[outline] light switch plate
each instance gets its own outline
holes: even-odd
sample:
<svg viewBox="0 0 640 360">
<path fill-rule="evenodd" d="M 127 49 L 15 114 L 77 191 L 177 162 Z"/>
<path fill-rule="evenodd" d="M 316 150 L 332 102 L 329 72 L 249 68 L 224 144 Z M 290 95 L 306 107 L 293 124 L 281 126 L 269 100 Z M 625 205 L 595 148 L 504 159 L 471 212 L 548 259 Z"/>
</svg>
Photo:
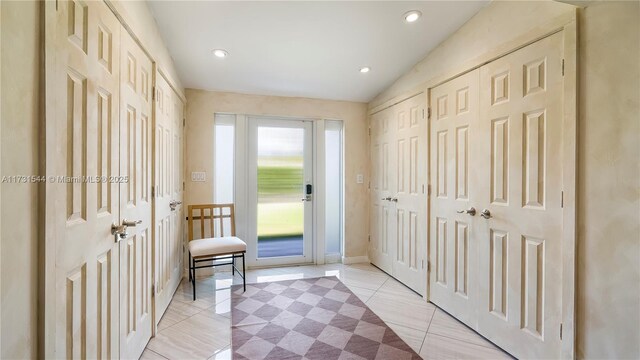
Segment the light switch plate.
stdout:
<svg viewBox="0 0 640 360">
<path fill-rule="evenodd" d="M 357 174 L 356 180 L 358 184 L 363 184 L 364 182 L 364 178 L 363 174 Z"/>
<path fill-rule="evenodd" d="M 191 175 L 191 181 L 194 182 L 205 182 L 206 180 L 206 172 L 192 172 Z"/>
</svg>

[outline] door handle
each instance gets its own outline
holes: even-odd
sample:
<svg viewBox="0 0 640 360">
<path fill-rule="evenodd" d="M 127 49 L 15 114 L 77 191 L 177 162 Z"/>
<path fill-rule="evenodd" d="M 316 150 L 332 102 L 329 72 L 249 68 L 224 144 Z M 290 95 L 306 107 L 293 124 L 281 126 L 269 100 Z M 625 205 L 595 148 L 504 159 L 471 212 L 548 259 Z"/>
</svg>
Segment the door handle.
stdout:
<svg viewBox="0 0 640 360">
<path fill-rule="evenodd" d="M 473 207 L 468 208 L 470 209 L 465 210 L 461 210 L 457 211 L 457 213 L 464 214 L 468 214 L 472 216 L 475 216 L 476 212 L 476 209 Z"/>
<path fill-rule="evenodd" d="M 492 217 L 490 211 L 487 209 L 483 209 L 480 215 L 485 219 L 488 219 Z"/>
<path fill-rule="evenodd" d="M 171 211 L 175 211 L 177 206 L 183 203 L 180 201 L 171 201 L 169 204 Z"/>
<path fill-rule="evenodd" d="M 390 201 L 394 202 L 398 202 L 398 198 L 390 198 Z"/>
<path fill-rule="evenodd" d="M 306 202 L 304 201 L 309 202 L 311 201 L 311 197 L 312 196 L 308 195 L 307 196 L 301 199 L 301 201 Z"/>
<path fill-rule="evenodd" d="M 129 226 L 134 227 L 142 223 L 142 220 L 129 220 L 123 219 L 121 224 L 113 223 L 111 226 L 111 233 L 116 236 L 115 242 L 119 242 L 120 240 L 124 239 L 128 236 L 127 229 Z"/>
<path fill-rule="evenodd" d="M 386 201 L 390 201 L 393 199 L 390 197 L 384 197 L 386 198 L 382 198 L 381 200 Z"/>
</svg>

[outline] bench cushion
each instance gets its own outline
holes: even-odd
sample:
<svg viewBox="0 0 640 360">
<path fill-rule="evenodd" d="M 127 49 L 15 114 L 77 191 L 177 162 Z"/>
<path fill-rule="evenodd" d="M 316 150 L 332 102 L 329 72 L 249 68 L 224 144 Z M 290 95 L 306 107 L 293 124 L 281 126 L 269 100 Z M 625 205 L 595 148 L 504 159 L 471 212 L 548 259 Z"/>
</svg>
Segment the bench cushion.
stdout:
<svg viewBox="0 0 640 360">
<path fill-rule="evenodd" d="M 246 243 L 237 237 L 219 237 L 215 238 L 209 238 L 193 240 L 189 242 L 189 251 L 192 257 L 212 256 L 226 254 L 245 252 L 246 250 Z"/>
</svg>

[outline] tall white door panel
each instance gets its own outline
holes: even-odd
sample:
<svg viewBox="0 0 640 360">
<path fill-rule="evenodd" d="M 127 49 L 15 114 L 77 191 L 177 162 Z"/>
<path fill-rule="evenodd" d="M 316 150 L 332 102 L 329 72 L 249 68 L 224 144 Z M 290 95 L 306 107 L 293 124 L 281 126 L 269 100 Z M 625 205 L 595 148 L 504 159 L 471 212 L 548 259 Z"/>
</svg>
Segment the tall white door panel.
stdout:
<svg viewBox="0 0 640 360">
<path fill-rule="evenodd" d="M 56 3 L 46 3 L 47 31 L 47 55 L 53 57 L 47 62 L 48 95 L 55 100 L 47 104 L 47 153 L 55 155 L 47 157 L 47 173 L 56 177 L 47 183 L 47 199 L 53 203 L 53 211 L 46 213 L 47 239 L 55 239 L 54 253 L 47 253 L 48 259 L 55 259 L 54 275 L 45 279 L 54 281 L 55 297 L 54 314 L 46 317 L 46 321 L 54 321 L 55 336 L 52 357 L 72 359 L 88 358 L 107 359 L 118 357 L 118 277 L 119 249 L 111 232 L 111 224 L 119 222 L 120 213 L 117 182 L 112 182 L 119 174 L 119 115 L 120 23 L 103 2 L 60 1 Z"/>
<path fill-rule="evenodd" d="M 391 242 L 392 234 L 396 233 L 395 207 L 391 200 L 394 189 L 395 177 L 390 168 L 390 161 L 392 160 L 393 132 L 390 128 L 393 116 L 393 108 L 389 108 L 375 114 L 371 118 L 371 161 L 372 167 L 371 190 L 371 204 L 370 217 L 371 221 L 370 255 L 371 262 L 391 275 L 394 246 Z"/>
<path fill-rule="evenodd" d="M 152 154 L 151 150 L 152 130 L 152 62 L 127 31 L 121 31 L 120 67 L 120 175 L 128 179 L 120 184 L 120 210 L 122 221 L 140 222 L 135 226 L 129 227 L 127 236 L 120 240 L 120 357 L 126 359 L 139 357 L 151 336 L 152 326 L 152 269 L 151 265 L 152 259 L 152 200 L 151 196 Z"/>
<path fill-rule="evenodd" d="M 477 304 L 478 288 L 477 277 L 478 251 L 477 218 L 478 196 L 477 173 L 479 167 L 484 166 L 477 153 L 478 143 L 479 114 L 478 91 L 479 71 L 475 70 L 447 82 L 433 89 L 431 93 L 431 107 L 432 111 L 431 124 L 431 200 L 430 255 L 431 261 L 430 284 L 430 300 L 468 325 L 475 328 L 477 324 Z"/>
<path fill-rule="evenodd" d="M 480 127 L 478 155 L 481 159 L 476 178 L 479 185 L 478 210 L 487 209 L 491 218 L 478 218 L 479 266 L 479 314 L 478 330 L 485 336 L 518 358 L 560 358 L 560 340 L 562 265 L 561 237 L 562 233 L 562 158 L 563 86 L 562 63 L 563 36 L 559 32 L 480 68 Z"/>
<path fill-rule="evenodd" d="M 372 174 L 371 182 L 370 239 L 369 255 L 372 263 L 393 276 L 418 293 L 424 294 L 426 286 L 426 182 L 427 155 L 426 136 L 427 131 L 424 110 L 424 95 L 420 94 L 372 115 L 370 125 L 371 129 L 370 138 Z"/>
<path fill-rule="evenodd" d="M 395 209 L 396 231 L 391 234 L 395 248 L 392 264 L 392 275 L 407 286 L 420 294 L 424 294 L 426 287 L 426 219 L 426 206 L 427 202 L 426 189 L 427 147 L 426 143 L 427 133 L 424 94 L 419 94 L 395 106 L 394 116 L 391 126 L 395 128 L 393 159 L 390 165 L 396 169 L 390 173 L 395 175 L 395 193 L 391 200 Z"/>
<path fill-rule="evenodd" d="M 160 72 L 156 72 L 155 116 L 154 137 L 155 174 L 154 179 L 154 244 L 155 320 L 157 325 L 165 311 L 181 279 L 182 249 L 182 205 L 182 185 L 183 105 L 182 101 L 170 86 Z"/>
</svg>

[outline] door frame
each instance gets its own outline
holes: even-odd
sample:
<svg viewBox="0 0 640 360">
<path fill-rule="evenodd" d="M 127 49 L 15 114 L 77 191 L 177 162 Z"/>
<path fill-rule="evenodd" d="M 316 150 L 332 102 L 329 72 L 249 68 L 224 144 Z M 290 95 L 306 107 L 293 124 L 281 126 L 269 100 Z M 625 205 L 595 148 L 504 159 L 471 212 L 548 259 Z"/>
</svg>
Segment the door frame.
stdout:
<svg viewBox="0 0 640 360">
<path fill-rule="evenodd" d="M 257 224 L 253 222 L 258 216 L 256 207 L 258 199 L 257 190 L 253 185 L 257 185 L 257 173 L 253 167 L 257 165 L 257 135 L 256 130 L 261 127 L 304 129 L 304 144 L 303 151 L 304 175 L 310 174 L 308 178 L 314 189 L 316 186 L 314 146 L 315 142 L 314 125 L 313 121 L 304 119 L 286 119 L 273 117 L 255 116 L 248 116 L 247 132 L 247 160 L 246 164 L 247 178 L 246 185 L 247 209 L 247 240 L 249 247 L 255 245 L 248 239 L 256 236 L 256 248 L 249 248 L 247 252 L 247 266 L 275 266 L 297 264 L 314 263 L 316 229 L 317 225 L 315 216 L 318 201 L 314 200 L 317 196 L 314 190 L 312 194 L 311 214 L 304 214 L 303 256 L 279 257 L 259 259 L 257 255 Z M 306 179 L 303 183 L 308 183 Z"/>
<path fill-rule="evenodd" d="M 345 182 L 344 159 L 344 149 L 345 143 L 344 132 L 345 120 L 334 118 L 313 118 L 302 116 L 293 116 L 284 115 L 276 116 L 269 114 L 262 115 L 258 113 L 250 114 L 238 112 L 230 112 L 218 111 L 213 114 L 214 125 L 217 117 L 225 117 L 223 123 L 234 125 L 234 193 L 233 200 L 236 206 L 236 235 L 241 238 L 247 238 L 248 217 L 246 216 L 249 204 L 248 199 L 248 135 L 250 118 L 264 118 L 287 121 L 298 120 L 313 122 L 313 147 L 314 165 L 313 174 L 314 198 L 317 200 L 324 196 L 326 184 L 324 180 L 325 172 L 323 167 L 324 161 L 324 132 L 326 128 L 326 121 L 336 121 L 341 123 L 342 127 L 341 139 L 342 143 L 342 193 L 341 206 L 342 210 L 341 223 L 341 231 L 343 235 L 340 246 L 343 256 L 344 246 L 344 186 Z M 288 264 L 292 265 L 298 265 L 314 263 L 319 265 L 332 262 L 341 261 L 332 257 L 326 257 L 325 250 L 326 246 L 324 229 L 325 219 L 324 208 L 319 201 L 313 201 L 313 205 L 315 225 L 313 230 L 315 243 L 313 249 L 312 258 L 306 263 Z M 247 268 L 253 269 L 270 266 L 265 264 L 255 265 L 247 264 Z"/>
<path fill-rule="evenodd" d="M 397 96 L 369 110 L 369 117 L 383 110 L 421 93 L 426 97 L 426 104 L 430 104 L 431 90 L 439 85 L 540 40 L 562 31 L 564 41 L 563 120 L 562 150 L 563 178 L 562 182 L 563 192 L 562 269 L 562 333 L 561 344 L 562 358 L 571 359 L 576 358 L 576 254 L 577 214 L 576 210 L 577 132 L 577 70 L 579 65 L 577 59 L 577 8 L 554 18 L 534 29 L 510 40 L 474 58 L 460 66 L 448 68 L 440 74 Z M 427 167 L 428 188 L 427 205 L 427 235 L 431 230 L 431 171 L 430 163 Z M 431 119 L 429 115 L 427 123 L 427 148 L 430 149 L 431 128 Z M 431 267 L 429 263 L 427 274 L 427 302 L 430 296 L 430 275 Z M 429 249 L 431 240 L 428 235 L 427 242 L 427 259 L 430 259 Z M 426 159 L 431 159 L 430 153 Z"/>
</svg>

